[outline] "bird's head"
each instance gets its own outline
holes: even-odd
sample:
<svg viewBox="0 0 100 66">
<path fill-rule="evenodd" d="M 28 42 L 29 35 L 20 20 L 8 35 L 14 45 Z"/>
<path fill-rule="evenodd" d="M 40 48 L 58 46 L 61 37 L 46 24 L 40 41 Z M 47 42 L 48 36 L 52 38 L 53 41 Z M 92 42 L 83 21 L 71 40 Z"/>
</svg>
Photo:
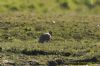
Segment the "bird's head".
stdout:
<svg viewBox="0 0 100 66">
<path fill-rule="evenodd" d="M 52 31 L 49 31 L 49 34 L 52 35 Z"/>
</svg>

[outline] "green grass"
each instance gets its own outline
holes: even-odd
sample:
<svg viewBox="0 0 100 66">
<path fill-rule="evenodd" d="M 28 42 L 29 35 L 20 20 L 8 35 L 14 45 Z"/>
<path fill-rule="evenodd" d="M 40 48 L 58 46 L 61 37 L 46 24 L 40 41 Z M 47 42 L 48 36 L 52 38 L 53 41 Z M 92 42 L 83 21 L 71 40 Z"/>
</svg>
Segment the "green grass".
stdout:
<svg viewBox="0 0 100 66">
<path fill-rule="evenodd" d="M 31 12 L 46 13 L 53 13 L 51 12 L 56 13 L 54 12 L 59 13 L 73 12 L 84 13 L 96 13 L 96 14 L 100 13 L 100 8 L 99 10 L 100 4 L 99 6 L 100 2 L 100 1 L 96 0 L 80 0 L 82 1 L 78 0 L 49 0 L 51 1 L 47 0 L 42 1 L 40 0 L 33 0 L 35 1 L 31 0 L 20 0 L 22 1 L 18 0 L 0 0 L 0 10 L 1 14 L 3 12 L 7 12 L 11 11 L 9 12 L 18 11 L 24 11 L 22 12 L 26 11 L 24 12 L 31 11 L 29 12 L 33 11 Z"/>
<path fill-rule="evenodd" d="M 84 65 L 95 66 L 99 65 L 100 61 L 100 49 L 99 51 L 100 45 L 100 17 L 99 15 L 100 11 L 99 7 L 100 5 L 100 1 L 98 0 L 49 0 L 24 0 L 0 0 L 0 66 L 31 66 L 35 65 L 46 66 L 46 65 L 51 66 L 58 66 L 67 65 L 71 66 L 75 65 L 75 66 L 79 65 Z M 38 43 L 39 36 L 44 33 L 49 31 L 52 31 L 53 33 L 52 39 L 50 42 L 42 43 L 44 44 Z"/>
<path fill-rule="evenodd" d="M 11 11 L 9 14 L 7 13 L 0 14 L 0 64 L 3 65 L 11 65 L 11 63 L 2 63 L 6 60 L 10 60 L 14 62 L 12 65 L 24 66 L 25 65 L 32 65 L 33 61 L 32 60 L 35 59 L 39 61 L 37 62 L 41 65 L 53 65 L 51 64 L 60 65 L 84 65 L 88 64 L 91 66 L 91 64 L 98 64 L 100 61 L 100 49 L 99 51 L 100 45 L 100 26 L 97 25 L 100 25 L 100 16 L 98 15 L 80 15 L 64 14 L 66 15 L 60 14 L 41 14 L 37 14 L 25 12 L 23 13 L 19 12 L 15 12 L 11 13 Z M 51 30 L 53 33 L 52 39 L 50 42 L 42 44 L 40 43 L 38 43 L 38 39 L 41 34 L 50 30 Z M 52 22 L 55 21 L 55 23 Z M 31 64 L 30 62 L 31 61 Z"/>
</svg>

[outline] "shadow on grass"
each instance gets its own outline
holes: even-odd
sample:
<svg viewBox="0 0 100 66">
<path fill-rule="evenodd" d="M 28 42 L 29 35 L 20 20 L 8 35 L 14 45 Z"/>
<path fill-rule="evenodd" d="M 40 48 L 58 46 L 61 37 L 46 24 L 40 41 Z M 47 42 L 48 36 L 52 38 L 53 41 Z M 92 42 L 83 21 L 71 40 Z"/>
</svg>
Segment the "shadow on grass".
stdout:
<svg viewBox="0 0 100 66">
<path fill-rule="evenodd" d="M 52 51 L 48 51 L 36 50 L 27 51 L 27 49 L 25 49 L 21 52 L 26 55 L 59 55 L 66 56 L 70 56 L 72 54 L 68 52 L 60 52 Z"/>
<path fill-rule="evenodd" d="M 48 66 L 52 66 L 63 65 L 70 65 L 68 64 L 75 65 L 85 65 L 89 63 L 99 63 L 100 61 L 99 62 L 100 58 L 99 60 L 100 55 L 96 55 L 90 58 L 78 59 L 78 57 L 75 61 L 75 59 L 71 59 L 65 58 L 71 56 L 73 55 L 73 54 L 69 52 L 64 52 L 50 51 L 36 50 L 30 50 L 24 49 L 20 51 L 19 50 L 14 48 L 15 49 L 7 50 L 7 52 L 17 53 L 21 53 L 25 55 L 59 55 L 64 56 L 66 57 L 63 59 L 59 59 L 48 61 L 47 65 L 48 63 Z M 13 51 L 12 52 L 12 50 L 13 50 Z"/>
<path fill-rule="evenodd" d="M 64 60 L 59 59 L 48 61 L 48 66 L 52 66 L 65 65 L 85 65 L 89 63 L 98 63 L 99 62 L 96 57 L 93 57 L 89 59 L 76 60 L 62 59 Z"/>
</svg>

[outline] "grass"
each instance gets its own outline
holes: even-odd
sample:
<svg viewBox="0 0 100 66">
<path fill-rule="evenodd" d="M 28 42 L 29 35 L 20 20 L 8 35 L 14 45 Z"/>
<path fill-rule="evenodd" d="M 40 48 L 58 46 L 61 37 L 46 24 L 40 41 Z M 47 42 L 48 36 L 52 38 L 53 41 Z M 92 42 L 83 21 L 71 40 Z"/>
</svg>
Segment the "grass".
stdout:
<svg viewBox="0 0 100 66">
<path fill-rule="evenodd" d="M 100 61 L 100 49 L 99 51 L 100 45 L 100 17 L 98 13 L 100 13 L 100 11 L 99 7 L 100 1 L 96 0 L 82 0 L 84 1 L 76 0 L 46 0 L 42 1 L 38 0 L 30 1 L 32 0 L 0 0 L 0 66 L 32 66 L 37 65 L 44 66 L 48 65 L 49 66 L 59 66 L 66 65 L 73 66 L 73 65 L 77 66 L 84 65 L 95 66 L 99 65 Z M 45 32 L 49 32 L 47 31 L 51 31 L 53 32 L 52 41 L 41 44 L 43 43 L 38 43 L 38 40 L 39 36 Z M 95 15 L 91 15 L 91 13 L 93 14 Z"/>
<path fill-rule="evenodd" d="M 20 11 L 24 11 L 22 12 L 27 11 L 41 13 L 53 13 L 51 12 L 55 13 L 56 11 L 56 13 L 71 12 L 86 13 L 96 13 L 96 14 L 100 13 L 100 11 L 99 7 L 100 1 L 96 0 L 81 0 L 83 1 L 77 0 L 49 0 L 51 1 L 47 0 L 42 1 L 40 0 L 33 0 L 35 1 L 27 0 L 20 0 L 22 1 L 18 0 L 17 1 L 15 0 L 9 0 L 11 1 L 7 0 L 0 0 L 0 12 L 6 12 L 13 11 L 11 12 L 15 11 L 13 12 Z"/>
<path fill-rule="evenodd" d="M 0 64 L 5 66 L 12 65 L 24 66 L 27 65 L 50 65 L 48 66 L 55 65 L 85 65 L 87 64 L 91 66 L 91 64 L 99 64 L 100 60 L 100 49 L 99 51 L 100 45 L 100 26 L 99 20 L 100 22 L 100 16 L 98 15 L 75 15 L 69 14 L 65 15 L 61 14 L 44 14 L 46 15 L 40 14 L 41 15 L 28 12 L 22 13 L 18 12 L 14 12 L 12 13 L 8 13 L 0 14 Z M 40 43 L 38 43 L 38 37 L 43 33 L 49 31 L 50 29 L 53 33 L 52 39 L 50 42 L 42 44 Z M 55 21 L 55 23 L 52 22 Z"/>
</svg>

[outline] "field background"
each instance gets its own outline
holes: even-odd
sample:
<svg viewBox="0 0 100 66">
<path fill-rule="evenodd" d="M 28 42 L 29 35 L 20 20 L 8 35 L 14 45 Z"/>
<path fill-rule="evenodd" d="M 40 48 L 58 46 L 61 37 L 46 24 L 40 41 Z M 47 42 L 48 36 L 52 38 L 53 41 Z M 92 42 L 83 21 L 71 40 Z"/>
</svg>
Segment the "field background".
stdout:
<svg viewBox="0 0 100 66">
<path fill-rule="evenodd" d="M 49 0 L 51 1 L 47 0 L 41 0 L 43 1 L 39 0 L 9 0 L 11 1 L 7 0 L 0 0 L 0 12 L 4 12 L 15 11 L 22 11 L 20 12 L 24 11 L 28 11 L 29 13 L 29 11 L 41 13 L 49 13 L 47 12 L 52 13 L 52 12 L 55 13 L 63 13 L 70 12 L 74 12 L 77 13 L 75 12 L 80 13 L 100 13 L 100 8 L 99 10 L 100 5 L 100 1 L 98 0 Z"/>
<path fill-rule="evenodd" d="M 74 65 L 78 66 L 83 65 L 95 66 L 99 66 L 100 60 L 100 14 L 100 1 L 98 0 L 0 0 L 0 66 L 46 66 L 44 65 L 53 66 L 62 66 L 67 65 L 71 66 Z M 38 39 L 40 35 L 51 30 L 53 33 L 52 39 L 50 42 L 42 43 L 44 44 L 38 43 Z"/>
</svg>

